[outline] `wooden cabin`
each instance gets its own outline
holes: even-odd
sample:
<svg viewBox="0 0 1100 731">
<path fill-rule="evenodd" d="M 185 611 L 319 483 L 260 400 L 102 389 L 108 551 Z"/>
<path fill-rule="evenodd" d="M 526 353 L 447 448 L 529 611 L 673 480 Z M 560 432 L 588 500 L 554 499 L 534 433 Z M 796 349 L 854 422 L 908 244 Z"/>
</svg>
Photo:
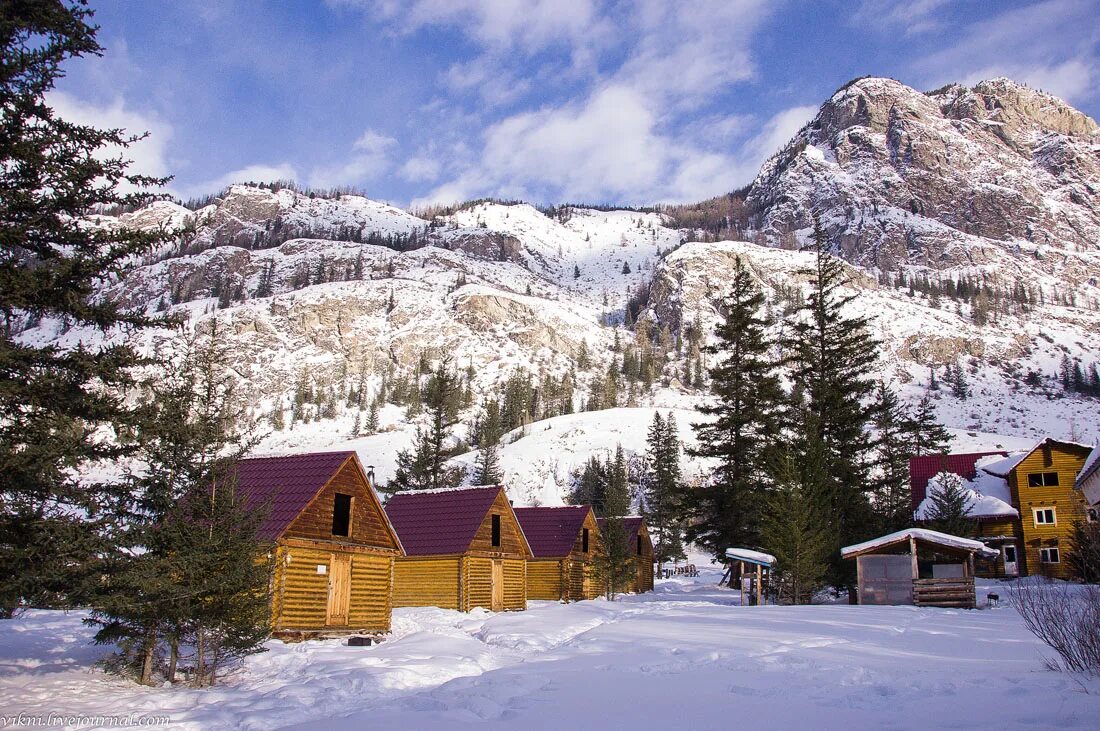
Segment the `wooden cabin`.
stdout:
<svg viewBox="0 0 1100 731">
<path fill-rule="evenodd" d="M 996 557 L 998 552 L 977 541 L 919 528 L 910 528 L 862 543 L 842 548 L 842 558 L 857 560 L 858 603 L 869 605 L 905 605 L 973 608 L 977 605 L 974 578 L 975 556 Z"/>
<path fill-rule="evenodd" d="M 494 611 L 526 609 L 526 569 L 531 550 L 503 488 L 498 486 L 398 492 L 386 503 L 386 512 L 407 554 L 395 562 L 393 606 L 434 606 L 467 611 L 479 606 Z"/>
<path fill-rule="evenodd" d="M 527 599 L 571 601 L 595 598 L 602 593 L 596 577 L 595 559 L 602 551 L 602 542 L 597 521 L 590 506 L 567 506 L 563 507 L 521 507 L 514 510 L 530 546 L 533 556 L 527 563 Z"/>
<path fill-rule="evenodd" d="M 275 636 L 299 638 L 322 634 L 387 632 L 390 628 L 392 580 L 394 559 L 402 554 L 401 545 L 355 452 L 346 451 L 239 460 L 235 477 L 238 491 L 248 499 L 248 505 L 269 511 L 257 535 L 274 545 L 274 570 L 272 582 L 272 629 Z"/>
<path fill-rule="evenodd" d="M 634 550 L 633 560 L 635 564 L 635 581 L 629 586 L 622 588 L 626 592 L 641 593 L 652 590 L 654 585 L 654 548 L 648 528 L 643 517 L 637 516 L 627 516 L 622 519 L 623 528 L 627 535 L 628 543 Z M 605 519 L 600 517 L 597 521 L 602 534 L 604 530 Z"/>
</svg>

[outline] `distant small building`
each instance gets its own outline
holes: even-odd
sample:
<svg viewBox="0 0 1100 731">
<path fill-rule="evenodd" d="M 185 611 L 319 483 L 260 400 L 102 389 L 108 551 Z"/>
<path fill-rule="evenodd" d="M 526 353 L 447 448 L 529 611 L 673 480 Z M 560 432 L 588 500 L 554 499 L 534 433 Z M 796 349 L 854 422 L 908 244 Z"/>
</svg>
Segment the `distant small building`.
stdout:
<svg viewBox="0 0 1100 731">
<path fill-rule="evenodd" d="M 1047 437 L 1028 450 L 1010 454 L 1004 452 L 922 456 L 910 460 L 911 483 L 917 522 L 927 519 L 930 505 L 927 493 L 939 489 L 945 475 L 957 475 L 963 479 L 963 487 L 968 493 L 968 513 L 975 522 L 975 536 L 986 544 L 999 550 L 1001 555 L 990 561 L 979 561 L 977 573 L 983 576 L 1021 576 L 1042 574 L 1058 578 L 1068 578 L 1071 570 L 1064 554 L 1075 521 L 1087 518 L 1085 495 L 1076 485 L 1087 481 L 1079 478 L 1093 448 Z"/>
<path fill-rule="evenodd" d="M 398 492 L 390 498 L 385 509 L 405 549 L 406 556 L 398 559 L 394 567 L 393 606 L 434 606 L 465 611 L 480 607 L 494 611 L 526 609 L 526 566 L 533 554 L 502 486 L 463 488 Z"/>
<path fill-rule="evenodd" d="M 257 535 L 274 545 L 274 574 L 272 584 L 272 626 L 275 636 L 311 635 L 338 632 L 386 632 L 390 627 L 392 578 L 394 559 L 402 554 L 401 545 L 354 451 L 243 459 L 237 463 L 236 487 L 254 508 L 266 507 L 269 511 Z"/>
<path fill-rule="evenodd" d="M 648 528 L 643 517 L 637 516 L 627 516 L 622 519 L 623 529 L 627 535 L 627 540 L 633 551 L 632 561 L 635 566 L 635 579 L 629 586 L 621 588 L 624 592 L 641 593 L 652 590 L 654 585 L 654 548 Z M 601 532 L 605 532 L 605 518 L 599 518 L 598 522 Z"/>
<path fill-rule="evenodd" d="M 843 558 L 857 560 L 858 603 L 869 605 L 904 605 L 975 608 L 976 603 L 974 577 L 975 557 L 995 558 L 998 552 L 977 541 L 919 528 L 911 528 L 843 548 L 841 554 Z"/>
<path fill-rule="evenodd" d="M 574 601 L 595 598 L 602 593 L 596 577 L 595 559 L 602 553 L 603 547 L 598 524 L 591 507 L 586 505 L 558 507 L 521 507 L 514 510 L 534 556 L 527 562 L 527 599 Z"/>
</svg>

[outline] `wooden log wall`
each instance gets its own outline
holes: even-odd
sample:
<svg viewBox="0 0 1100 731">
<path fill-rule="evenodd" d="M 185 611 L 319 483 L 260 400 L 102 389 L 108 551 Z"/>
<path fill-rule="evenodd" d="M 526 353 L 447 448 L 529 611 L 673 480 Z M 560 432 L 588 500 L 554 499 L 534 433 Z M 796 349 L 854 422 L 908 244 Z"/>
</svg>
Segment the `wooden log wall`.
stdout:
<svg viewBox="0 0 1100 731">
<path fill-rule="evenodd" d="M 505 559 L 503 563 L 504 593 L 504 602 L 503 609 L 507 611 L 525 610 L 527 598 L 527 561 L 522 559 Z"/>
<path fill-rule="evenodd" d="M 461 609 L 465 611 L 466 607 L 460 605 L 460 559 L 456 557 L 403 557 L 395 560 L 394 565 L 393 597 L 392 602 L 394 607 L 415 606 L 435 606 L 451 609 Z"/>
<path fill-rule="evenodd" d="M 952 578 L 950 579 L 918 579 L 913 581 L 913 603 L 918 606 L 974 608 L 976 604 L 975 582 L 973 578 Z"/>
<path fill-rule="evenodd" d="M 527 563 L 527 598 L 542 600 L 559 600 L 563 598 L 562 585 L 562 561 L 555 559 L 533 559 Z"/>
<path fill-rule="evenodd" d="M 276 590 L 279 610 L 274 619 L 276 629 L 317 629 L 325 627 L 327 616 L 328 590 L 329 578 L 327 572 L 332 552 L 295 547 L 284 549 L 277 569 Z M 319 565 L 326 566 L 326 573 L 320 574 L 316 570 Z"/>
<path fill-rule="evenodd" d="M 463 558 L 463 577 L 464 593 L 462 611 L 469 611 L 477 606 L 486 609 L 492 609 L 492 559 L 471 556 Z"/>
<path fill-rule="evenodd" d="M 390 627 L 394 558 L 390 556 L 369 554 L 356 554 L 352 556 L 349 628 L 380 632 L 388 631 Z"/>
</svg>

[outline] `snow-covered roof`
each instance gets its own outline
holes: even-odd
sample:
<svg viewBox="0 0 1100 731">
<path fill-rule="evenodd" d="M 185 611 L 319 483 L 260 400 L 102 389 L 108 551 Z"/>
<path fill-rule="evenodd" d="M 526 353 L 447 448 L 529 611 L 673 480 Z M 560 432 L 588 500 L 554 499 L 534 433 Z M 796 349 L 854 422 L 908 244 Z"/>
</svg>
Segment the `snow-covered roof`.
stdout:
<svg viewBox="0 0 1100 731">
<path fill-rule="evenodd" d="M 934 496 L 940 493 L 948 479 L 960 481 L 960 486 L 967 498 L 966 513 L 970 518 L 1013 518 L 1019 516 L 1019 512 L 1012 504 L 1011 491 L 1005 478 L 992 474 L 985 470 L 985 465 L 1003 462 L 1006 458 L 996 455 L 990 455 L 976 459 L 975 465 L 976 471 L 973 480 L 950 472 L 941 472 L 935 475 L 928 481 L 926 496 L 921 502 L 915 512 L 915 519 L 920 520 L 929 520 Z"/>
<path fill-rule="evenodd" d="M 988 548 L 980 541 L 964 538 L 927 529 L 909 528 L 861 543 L 842 548 L 841 553 L 844 558 L 853 557 L 871 550 L 888 546 L 910 539 L 957 549 L 974 552 L 985 558 L 994 558 L 1000 553 L 995 550 Z"/>
<path fill-rule="evenodd" d="M 743 548 L 727 548 L 725 552 L 726 557 L 734 560 L 746 562 L 767 567 L 773 566 L 776 562 L 776 558 L 770 554 Z"/>
<path fill-rule="evenodd" d="M 1082 491 L 1089 505 L 1095 505 L 1100 503 L 1100 446 L 1096 446 L 1091 451 L 1076 480 L 1075 487 Z"/>
</svg>

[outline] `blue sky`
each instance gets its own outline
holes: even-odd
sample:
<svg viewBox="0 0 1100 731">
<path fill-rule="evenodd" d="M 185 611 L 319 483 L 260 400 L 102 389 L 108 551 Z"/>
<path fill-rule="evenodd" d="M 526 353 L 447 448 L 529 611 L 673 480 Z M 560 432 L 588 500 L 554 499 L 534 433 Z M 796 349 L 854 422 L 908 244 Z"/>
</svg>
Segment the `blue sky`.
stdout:
<svg viewBox="0 0 1100 731">
<path fill-rule="evenodd" d="M 544 203 L 569 201 L 631 203 L 699 200 L 749 183 L 761 162 L 794 133 L 838 86 L 859 75 L 891 76 L 919 89 L 1006 75 L 1057 94 L 1095 118 L 1100 110 L 1100 2 L 1093 0 L 996 1 L 992 0 L 526 0 L 144 0 L 91 0 L 106 56 L 72 62 L 52 101 L 63 116 L 152 134 L 132 152 L 136 169 L 175 176 L 171 189 L 183 198 L 214 191 L 233 181 L 290 178 L 312 187 L 355 186 L 374 198 L 403 205 L 454 201 L 489 195 Z"/>
</svg>

